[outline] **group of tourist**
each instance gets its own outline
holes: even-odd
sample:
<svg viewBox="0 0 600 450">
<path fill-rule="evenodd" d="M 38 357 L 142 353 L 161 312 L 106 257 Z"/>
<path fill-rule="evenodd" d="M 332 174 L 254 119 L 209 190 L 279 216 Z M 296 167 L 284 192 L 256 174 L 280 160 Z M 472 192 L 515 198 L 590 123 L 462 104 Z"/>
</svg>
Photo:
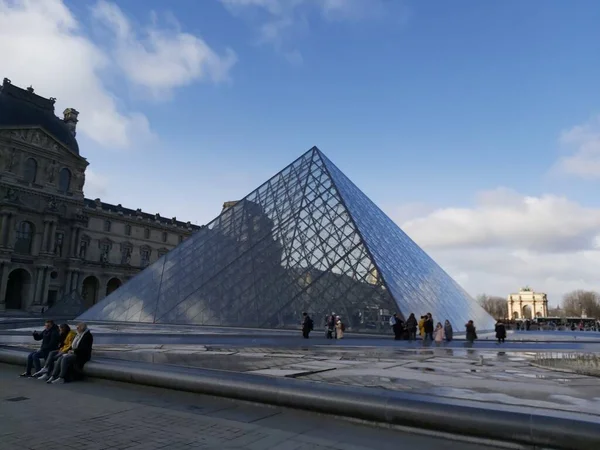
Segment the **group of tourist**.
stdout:
<svg viewBox="0 0 600 450">
<path fill-rule="evenodd" d="M 440 321 L 434 326 L 434 321 L 431 313 L 425 314 L 417 321 L 414 313 L 411 313 L 405 322 L 396 312 L 389 318 L 389 324 L 393 331 L 395 340 L 404 340 L 415 341 L 417 338 L 417 334 L 422 338 L 423 342 L 434 342 L 437 344 L 444 342 L 450 342 L 453 340 L 454 332 L 452 325 L 449 320 L 445 320 L 443 325 Z M 342 339 L 344 335 L 345 326 L 340 316 L 333 313 L 325 317 L 325 334 L 327 339 Z M 307 312 L 303 312 L 302 333 L 304 338 L 308 340 L 310 332 L 314 329 L 314 322 Z M 469 320 L 465 325 L 465 332 L 466 341 L 471 344 L 478 339 L 477 332 L 473 320 Z M 498 321 L 495 326 L 496 340 L 500 343 L 504 343 L 507 335 L 506 327 L 502 321 Z"/>
<path fill-rule="evenodd" d="M 85 364 L 91 359 L 93 340 L 93 336 L 85 323 L 79 323 L 76 327 L 76 331 L 71 330 L 68 324 L 56 325 L 53 320 L 47 320 L 43 332 L 33 331 L 33 338 L 37 341 L 42 341 L 40 349 L 28 355 L 26 369 L 20 376 L 28 378 L 38 378 L 50 384 L 60 384 L 80 378 Z M 44 367 L 41 366 L 41 360 L 44 360 Z"/>
<path fill-rule="evenodd" d="M 434 322 L 431 312 L 419 317 L 418 322 L 413 312 L 411 313 L 405 323 L 398 314 L 394 314 L 389 318 L 389 323 L 394 333 L 394 340 L 406 340 L 413 341 L 417 339 L 417 332 L 424 342 L 432 342 L 441 343 L 444 341 L 449 342 L 453 340 L 454 330 L 449 320 L 445 320 L 444 324 L 438 322 L 434 327 Z M 467 336 L 467 340 L 472 342 L 477 338 L 473 320 L 466 324 Z"/>
</svg>

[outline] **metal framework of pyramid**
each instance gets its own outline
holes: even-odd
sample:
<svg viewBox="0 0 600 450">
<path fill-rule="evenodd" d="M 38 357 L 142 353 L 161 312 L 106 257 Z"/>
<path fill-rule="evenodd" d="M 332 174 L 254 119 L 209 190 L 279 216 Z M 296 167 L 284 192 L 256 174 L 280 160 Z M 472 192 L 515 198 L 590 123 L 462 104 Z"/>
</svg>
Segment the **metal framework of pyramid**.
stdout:
<svg viewBox="0 0 600 450">
<path fill-rule="evenodd" d="M 310 313 L 317 327 L 325 325 L 325 317 L 333 312 L 341 316 L 348 329 L 354 331 L 389 332 L 388 317 L 396 312 L 406 319 L 411 312 L 418 316 L 431 312 L 435 321 L 450 320 L 455 329 L 462 330 L 467 320 L 474 320 L 479 329 L 493 329 L 494 320 L 464 290 L 362 192 L 317 148 L 314 147 L 243 199 L 222 212 L 218 217 L 103 300 L 80 316 L 81 320 L 211 325 L 268 328 L 297 328 L 304 310 Z"/>
</svg>

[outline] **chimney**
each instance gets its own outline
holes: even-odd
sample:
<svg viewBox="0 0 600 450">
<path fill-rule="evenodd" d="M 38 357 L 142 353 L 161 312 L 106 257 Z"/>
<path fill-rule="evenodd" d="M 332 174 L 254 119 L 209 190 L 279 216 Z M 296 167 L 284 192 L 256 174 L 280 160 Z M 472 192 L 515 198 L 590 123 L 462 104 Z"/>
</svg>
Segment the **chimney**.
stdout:
<svg viewBox="0 0 600 450">
<path fill-rule="evenodd" d="M 76 136 L 76 126 L 78 122 L 78 118 L 79 112 L 73 108 L 68 108 L 63 112 L 64 116 L 63 121 L 67 126 L 74 137 Z"/>
</svg>

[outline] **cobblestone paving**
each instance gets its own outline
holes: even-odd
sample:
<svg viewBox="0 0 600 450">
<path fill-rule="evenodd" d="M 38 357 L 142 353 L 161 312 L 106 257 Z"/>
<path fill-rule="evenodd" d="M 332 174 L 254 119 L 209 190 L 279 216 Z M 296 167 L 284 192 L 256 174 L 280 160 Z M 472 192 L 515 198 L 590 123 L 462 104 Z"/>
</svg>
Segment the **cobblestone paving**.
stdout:
<svg viewBox="0 0 600 450">
<path fill-rule="evenodd" d="M 63 450 L 67 449 L 94 450 L 112 449 L 147 450 L 159 449 L 178 450 L 186 449 L 317 450 L 333 449 L 356 450 L 375 448 L 381 450 L 405 448 L 413 450 L 439 448 L 450 450 L 473 450 L 490 448 L 485 446 L 403 433 L 391 429 L 377 428 L 320 415 L 192 394 L 103 381 L 90 380 L 85 382 L 62 385 L 48 385 L 38 380 L 17 378 L 20 368 L 0 364 L 0 449 L 5 450 Z"/>
</svg>

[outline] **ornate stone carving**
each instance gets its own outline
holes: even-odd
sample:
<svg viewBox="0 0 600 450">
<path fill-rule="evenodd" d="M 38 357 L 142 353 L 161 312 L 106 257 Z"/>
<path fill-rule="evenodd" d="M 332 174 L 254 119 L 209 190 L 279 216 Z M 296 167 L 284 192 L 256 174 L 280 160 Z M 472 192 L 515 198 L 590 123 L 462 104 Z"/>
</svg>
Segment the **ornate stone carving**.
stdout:
<svg viewBox="0 0 600 450">
<path fill-rule="evenodd" d="M 6 166 L 5 166 L 7 171 L 11 172 L 15 172 L 18 168 L 18 153 L 16 149 L 12 149 L 11 151 L 10 149 L 7 159 Z"/>
<path fill-rule="evenodd" d="M 57 161 L 52 161 L 47 165 L 45 169 L 46 179 L 48 183 L 53 184 L 54 184 L 56 176 L 56 172 L 59 165 L 55 162 Z"/>
<path fill-rule="evenodd" d="M 85 169 L 78 169 L 74 171 L 73 175 L 74 181 L 73 179 L 73 184 L 76 190 L 81 191 L 83 190 L 83 188 L 85 181 Z"/>
<path fill-rule="evenodd" d="M 58 209 L 58 205 L 55 197 L 51 197 L 48 201 L 47 206 L 47 210 L 52 211 L 57 211 Z"/>
<path fill-rule="evenodd" d="M 10 202 L 15 202 L 19 200 L 19 196 L 17 192 L 13 189 L 12 188 L 8 188 L 3 199 Z"/>
</svg>

